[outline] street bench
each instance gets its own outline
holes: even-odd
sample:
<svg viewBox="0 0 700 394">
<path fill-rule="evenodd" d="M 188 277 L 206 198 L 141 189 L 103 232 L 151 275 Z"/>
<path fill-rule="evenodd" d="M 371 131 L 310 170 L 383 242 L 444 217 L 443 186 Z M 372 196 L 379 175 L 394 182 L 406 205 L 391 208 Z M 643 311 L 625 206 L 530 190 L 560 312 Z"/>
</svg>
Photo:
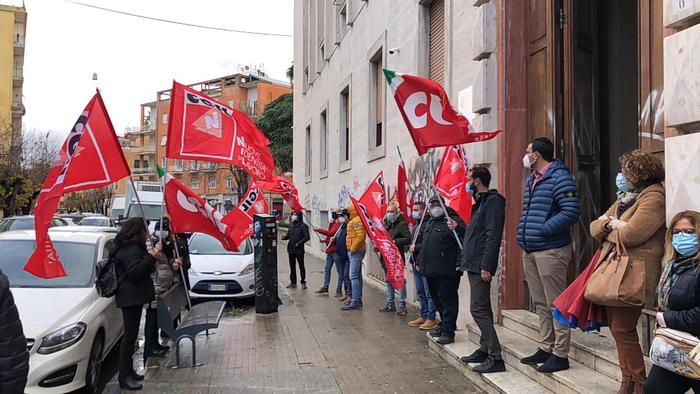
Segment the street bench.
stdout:
<svg viewBox="0 0 700 394">
<path fill-rule="evenodd" d="M 225 301 L 211 301 L 198 304 L 192 306 L 190 312 L 182 312 L 187 305 L 187 299 L 186 290 L 181 281 L 157 299 L 157 304 L 158 326 L 174 341 L 176 350 L 176 368 L 180 366 L 179 344 L 181 340 L 186 338 L 190 340 L 192 345 L 192 366 L 197 366 L 196 361 L 196 355 L 195 336 L 199 333 L 206 331 L 207 337 L 210 330 L 218 327 L 225 305 Z M 186 313 L 181 316 L 180 323 L 175 327 L 173 321 L 182 313 Z"/>
</svg>

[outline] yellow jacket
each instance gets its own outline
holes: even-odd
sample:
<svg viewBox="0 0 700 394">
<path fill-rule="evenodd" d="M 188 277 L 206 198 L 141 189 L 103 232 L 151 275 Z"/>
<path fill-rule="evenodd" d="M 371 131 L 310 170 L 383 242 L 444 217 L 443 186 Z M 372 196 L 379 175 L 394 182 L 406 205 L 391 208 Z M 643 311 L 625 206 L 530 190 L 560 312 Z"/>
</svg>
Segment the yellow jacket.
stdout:
<svg viewBox="0 0 700 394">
<path fill-rule="evenodd" d="M 347 232 L 346 245 L 349 252 L 354 253 L 365 250 L 366 246 L 366 233 L 362 221 L 357 212 L 354 206 L 351 202 L 347 207 L 347 210 L 350 217 L 350 220 L 347 225 Z"/>
</svg>

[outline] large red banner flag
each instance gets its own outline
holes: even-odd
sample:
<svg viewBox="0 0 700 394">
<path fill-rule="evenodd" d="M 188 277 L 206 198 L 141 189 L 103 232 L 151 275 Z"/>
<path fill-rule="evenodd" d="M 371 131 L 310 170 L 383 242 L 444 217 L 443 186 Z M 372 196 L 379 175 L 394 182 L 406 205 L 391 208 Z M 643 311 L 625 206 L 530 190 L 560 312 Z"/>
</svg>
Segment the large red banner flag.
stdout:
<svg viewBox="0 0 700 394">
<path fill-rule="evenodd" d="M 405 167 L 404 163 L 402 160 L 398 166 L 397 185 L 397 190 L 396 194 L 400 210 L 403 214 L 408 224 L 415 224 L 415 220 L 412 216 L 412 207 L 413 203 Z"/>
<path fill-rule="evenodd" d="M 374 179 L 368 186 L 360 200 L 367 204 L 371 203 L 366 199 L 371 199 L 373 204 L 376 205 L 377 214 L 380 218 L 384 216 L 387 210 L 388 203 L 385 186 L 383 171 L 380 171 Z"/>
<path fill-rule="evenodd" d="M 466 117 L 452 106 L 442 86 L 429 79 L 384 69 L 384 73 L 406 125 L 420 156 L 425 154 L 429 148 L 484 141 L 494 138 L 501 132 L 476 132 L 471 125 Z"/>
<path fill-rule="evenodd" d="M 223 218 L 222 222 L 232 227 L 230 239 L 239 247 L 243 241 L 253 235 L 253 215 L 263 213 L 269 213 L 269 207 L 268 202 L 262 191 L 255 183 L 251 183 L 243 199 L 234 210 Z"/>
<path fill-rule="evenodd" d="M 445 148 L 441 162 L 436 174 L 435 181 L 435 185 L 439 193 L 449 201 L 448 206 L 454 209 L 466 224 L 470 219 L 473 202 L 472 196 L 466 191 L 466 187 L 469 181 L 468 176 L 468 172 L 463 151 L 459 145 L 454 145 Z"/>
<path fill-rule="evenodd" d="M 23 270 L 46 279 L 67 276 L 48 233 L 51 222 L 60 202 L 60 197 L 65 193 L 107 186 L 130 175 L 130 171 L 101 96 L 98 90 L 82 112 L 56 156 L 48 173 L 34 207 L 36 244 L 37 246 Z"/>
<path fill-rule="evenodd" d="M 272 180 L 275 165 L 274 159 L 268 147 L 269 141 L 262 131 L 258 129 L 246 114 L 229 107 L 202 93 L 173 81 L 169 118 L 166 156 L 174 159 L 197 160 L 229 163 L 241 167 L 255 179 L 262 180 Z"/>
<path fill-rule="evenodd" d="M 256 183 L 261 190 L 273 193 L 280 194 L 293 211 L 302 211 L 305 210 L 299 200 L 298 191 L 294 184 L 279 176 L 274 176 L 272 181 L 257 181 Z"/>
<path fill-rule="evenodd" d="M 167 212 L 170 217 L 171 226 L 174 233 L 197 232 L 210 235 L 220 241 L 222 245 L 226 250 L 233 251 L 238 251 L 237 246 L 230 237 L 232 230 L 231 226 L 223 222 L 223 216 L 203 199 L 184 185 L 168 174 L 163 174 L 164 194 Z"/>
</svg>

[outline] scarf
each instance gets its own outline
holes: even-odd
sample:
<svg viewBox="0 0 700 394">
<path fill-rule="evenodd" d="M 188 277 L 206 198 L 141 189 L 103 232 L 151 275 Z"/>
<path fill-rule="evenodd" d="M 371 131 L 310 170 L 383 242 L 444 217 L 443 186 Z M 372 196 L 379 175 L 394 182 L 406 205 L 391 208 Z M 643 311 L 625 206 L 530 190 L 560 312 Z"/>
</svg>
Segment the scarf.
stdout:
<svg viewBox="0 0 700 394">
<path fill-rule="evenodd" d="M 617 195 L 619 204 L 618 205 L 618 218 L 620 218 L 628 208 L 630 208 L 635 202 L 640 193 L 631 191 L 629 192 L 625 192 L 618 190 Z"/>
<path fill-rule="evenodd" d="M 668 300 L 670 292 L 677 278 L 684 272 L 694 266 L 693 262 L 696 256 L 692 256 L 690 257 L 686 257 L 669 262 L 663 269 L 657 290 L 658 303 L 660 311 L 665 311 L 668 307 Z"/>
</svg>

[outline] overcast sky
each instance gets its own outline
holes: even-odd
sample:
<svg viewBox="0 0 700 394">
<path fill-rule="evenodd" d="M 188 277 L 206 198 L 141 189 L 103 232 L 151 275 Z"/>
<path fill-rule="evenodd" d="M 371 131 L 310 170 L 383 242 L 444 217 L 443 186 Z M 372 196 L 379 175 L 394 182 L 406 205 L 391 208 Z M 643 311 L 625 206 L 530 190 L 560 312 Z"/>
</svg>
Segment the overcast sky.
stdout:
<svg viewBox="0 0 700 394">
<path fill-rule="evenodd" d="M 157 91 L 171 88 L 173 79 L 187 84 L 235 73 L 238 64 L 263 64 L 271 77 L 286 80 L 285 71 L 293 61 L 293 39 L 289 37 L 269 37 L 216 31 L 170 24 L 111 13 L 75 4 L 65 0 L 26 0 L 28 19 L 24 71 L 24 103 L 27 110 L 22 122 L 29 129 L 50 130 L 62 135 L 69 130 L 94 92 L 95 87 L 99 86 L 117 133 L 122 134 L 126 126 L 139 126 L 140 104 L 155 100 Z M 163 0 L 77 0 L 82 2 L 142 15 L 222 28 L 286 34 L 293 34 L 293 0 L 209 0 L 187 1 Z M 22 0 L 0 0 L 2 4 L 22 5 Z M 94 71 L 99 75 L 97 83 L 91 79 Z"/>
</svg>

